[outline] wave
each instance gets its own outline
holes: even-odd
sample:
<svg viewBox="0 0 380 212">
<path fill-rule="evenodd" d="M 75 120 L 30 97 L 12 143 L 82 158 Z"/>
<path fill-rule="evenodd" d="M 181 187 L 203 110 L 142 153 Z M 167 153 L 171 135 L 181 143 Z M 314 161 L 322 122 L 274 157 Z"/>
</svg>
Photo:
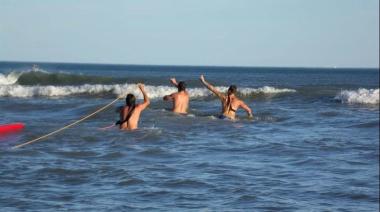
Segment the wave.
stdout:
<svg viewBox="0 0 380 212">
<path fill-rule="evenodd" d="M 19 77 L 23 74 L 22 73 L 12 72 L 6 75 L 0 73 L 0 85 L 9 85 L 14 84 L 18 81 Z"/>
<path fill-rule="evenodd" d="M 104 84 L 119 83 L 126 79 L 117 79 L 109 77 L 101 76 L 93 76 L 73 74 L 61 72 L 53 73 L 42 70 L 43 69 L 34 68 L 33 69 L 20 72 L 14 71 L 7 74 L 0 74 L 0 85 L 12 85 L 16 84 L 21 85 L 69 85 L 92 84 Z"/>
<path fill-rule="evenodd" d="M 379 89 L 367 89 L 361 88 L 357 90 L 344 90 L 338 93 L 335 97 L 335 99 L 343 103 L 352 104 L 379 104 Z"/>
<path fill-rule="evenodd" d="M 9 85 L 0 85 L 0 97 L 59 97 L 81 95 L 114 95 L 121 96 L 127 93 L 134 93 L 138 98 L 142 99 L 143 97 L 139 91 L 137 84 L 116 84 L 112 85 L 98 84 L 89 84 L 74 86 L 56 86 L 50 85 L 46 86 L 40 85 L 29 86 L 14 84 Z M 270 95 L 275 95 L 281 93 L 292 93 L 297 91 L 285 88 L 283 89 L 267 86 L 259 88 L 241 88 L 239 92 L 241 96 Z M 177 91 L 176 87 L 170 86 L 158 86 L 146 85 L 145 88 L 150 98 L 159 98 Z M 211 92 L 205 88 L 189 88 L 188 91 L 191 98 L 212 96 Z M 225 92 L 229 88 L 225 87 L 217 87 L 220 91 Z"/>
<path fill-rule="evenodd" d="M 35 66 L 34 65 L 32 69 L 19 72 L 13 71 L 8 74 L 0 74 L 0 97 L 59 97 L 79 95 L 115 95 L 120 96 L 129 93 L 133 93 L 139 98 L 143 98 L 135 83 L 125 83 L 127 79 L 121 79 L 103 76 L 92 76 L 67 73 L 60 72 L 56 73 L 48 72 Z M 284 88 L 278 88 L 267 86 L 257 88 L 249 88 L 245 87 L 239 89 L 239 94 L 246 97 L 253 96 L 272 96 L 281 93 L 289 93 L 296 92 L 296 90 Z M 161 98 L 164 96 L 177 91 L 175 87 L 171 86 L 151 85 L 147 85 L 146 88 L 150 98 Z M 212 93 L 205 88 L 196 87 L 187 89 L 192 98 L 212 96 Z M 217 87 L 220 91 L 225 92 L 227 91 L 228 87 L 221 87 Z"/>
<path fill-rule="evenodd" d="M 239 89 L 239 93 L 243 94 L 244 95 L 249 95 L 253 93 L 262 94 L 272 94 L 289 93 L 293 93 L 297 91 L 295 89 L 281 88 L 277 88 L 269 86 L 263 86 L 263 87 L 255 89 L 253 88 L 245 88 Z M 227 90 L 227 87 L 224 89 Z"/>
</svg>

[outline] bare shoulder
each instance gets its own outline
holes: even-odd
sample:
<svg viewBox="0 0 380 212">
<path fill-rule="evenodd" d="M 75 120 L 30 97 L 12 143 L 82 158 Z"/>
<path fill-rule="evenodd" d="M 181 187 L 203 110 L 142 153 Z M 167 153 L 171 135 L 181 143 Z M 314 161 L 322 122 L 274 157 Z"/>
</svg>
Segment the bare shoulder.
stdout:
<svg viewBox="0 0 380 212">
<path fill-rule="evenodd" d="M 145 107 L 143 103 L 138 103 L 140 104 L 136 104 L 135 109 L 136 110 L 140 110 L 144 108 Z"/>
<path fill-rule="evenodd" d="M 242 100 L 238 98 L 237 100 L 238 100 L 240 104 L 244 104 L 246 103 Z"/>
<path fill-rule="evenodd" d="M 177 95 L 185 96 L 187 96 L 185 97 L 189 96 L 189 94 L 187 91 L 183 92 L 182 92 Z"/>
</svg>

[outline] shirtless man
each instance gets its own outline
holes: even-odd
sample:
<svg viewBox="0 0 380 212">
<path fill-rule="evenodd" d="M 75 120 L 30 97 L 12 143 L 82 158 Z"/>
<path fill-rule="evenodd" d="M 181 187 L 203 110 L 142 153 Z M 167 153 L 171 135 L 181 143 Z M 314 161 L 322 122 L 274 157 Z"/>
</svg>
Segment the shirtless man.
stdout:
<svg viewBox="0 0 380 212">
<path fill-rule="evenodd" d="M 141 112 L 150 104 L 150 101 L 144 89 L 144 85 L 142 84 L 138 84 L 138 86 L 142 93 L 144 98 L 144 102 L 140 104 L 136 104 L 136 97 L 132 94 L 128 94 L 126 98 L 126 106 L 122 107 L 120 111 L 120 119 L 117 123 L 116 121 L 117 126 L 119 123 L 119 128 L 125 130 L 133 130 L 138 128 L 138 124 Z"/>
<path fill-rule="evenodd" d="M 205 79 L 203 75 L 201 75 L 200 78 L 201 82 L 220 99 L 222 104 L 222 114 L 218 117 L 222 119 L 228 118 L 232 120 L 236 120 L 236 112 L 239 107 L 243 108 L 247 113 L 249 118 L 253 118 L 252 111 L 244 102 L 237 97 L 236 98 L 237 88 L 235 85 L 231 85 L 228 90 L 227 95 L 220 92 L 212 85 L 208 83 Z"/>
<path fill-rule="evenodd" d="M 186 85 L 184 81 L 180 81 L 178 84 L 175 78 L 171 78 L 170 80 L 173 85 L 178 88 L 178 92 L 173 93 L 169 95 L 164 96 L 163 99 L 163 100 L 168 101 L 173 101 L 173 106 L 172 111 L 179 114 L 187 114 L 187 112 L 189 104 L 189 95 L 187 91 L 186 90 Z"/>
</svg>

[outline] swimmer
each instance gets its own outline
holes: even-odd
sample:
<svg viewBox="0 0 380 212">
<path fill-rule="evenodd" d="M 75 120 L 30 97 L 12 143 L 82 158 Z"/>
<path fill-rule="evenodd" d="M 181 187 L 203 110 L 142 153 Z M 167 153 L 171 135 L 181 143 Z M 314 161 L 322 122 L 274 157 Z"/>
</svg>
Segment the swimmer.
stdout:
<svg viewBox="0 0 380 212">
<path fill-rule="evenodd" d="M 189 95 L 187 91 L 186 90 L 186 84 L 184 81 L 180 81 L 178 84 L 175 78 L 171 78 L 170 81 L 176 88 L 177 86 L 178 91 L 169 95 L 164 96 L 163 99 L 165 101 L 173 101 L 172 111 L 175 113 L 182 114 L 187 114 L 188 109 L 189 105 Z"/>
<path fill-rule="evenodd" d="M 240 107 L 246 111 L 248 115 L 249 118 L 253 118 L 252 110 L 241 100 L 236 96 L 237 91 L 237 87 L 235 85 L 231 85 L 228 90 L 226 95 L 224 94 L 219 91 L 212 85 L 206 81 L 203 75 L 201 75 L 200 78 L 201 82 L 212 92 L 221 100 L 222 106 L 222 112 L 220 116 L 219 117 L 220 119 L 224 119 L 229 118 L 227 119 L 235 120 L 236 118 L 236 112 Z"/>
<path fill-rule="evenodd" d="M 139 83 L 138 86 L 143 95 L 144 99 L 144 103 L 136 104 L 136 97 L 132 94 L 131 93 L 126 96 L 126 105 L 120 109 L 120 119 L 116 124 L 116 125 L 120 125 L 119 128 L 123 130 L 133 130 L 138 128 L 138 124 L 141 113 L 150 103 L 149 97 L 145 91 L 144 86 L 143 84 Z"/>
</svg>

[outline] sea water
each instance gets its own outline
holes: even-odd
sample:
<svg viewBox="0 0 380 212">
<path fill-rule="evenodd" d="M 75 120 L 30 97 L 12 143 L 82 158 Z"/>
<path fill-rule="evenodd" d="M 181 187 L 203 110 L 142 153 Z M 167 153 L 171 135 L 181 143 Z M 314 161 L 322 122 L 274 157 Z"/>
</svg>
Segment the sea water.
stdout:
<svg viewBox="0 0 380 212">
<path fill-rule="evenodd" d="M 379 204 L 379 69 L 284 68 L 210 67 L 69 64 L 37 63 L 11 63 L 1 62 L 0 67 L 0 123 L 24 122 L 26 127 L 22 133 L 0 135 L 0 211 L 53 211 L 58 210 L 91 211 L 184 211 L 296 211 L 377 211 Z M 58 129 L 79 119 L 127 93 L 134 93 L 142 102 L 142 96 L 135 85 L 140 82 L 144 83 L 152 104 L 142 113 L 138 130 L 131 132 L 120 131 L 116 127 L 102 128 L 113 124 L 119 118 L 115 108 L 124 104 L 123 100 L 91 118 L 60 133 L 16 150 L 12 147 Z M 219 100 L 199 82 L 200 74 L 224 93 L 230 84 L 237 84 L 239 96 L 253 109 L 254 120 L 247 119 L 244 111 L 238 111 L 239 121 L 220 120 L 216 118 L 221 108 Z M 189 116 L 176 115 L 170 112 L 171 103 L 162 101 L 162 97 L 176 91 L 169 81 L 171 77 L 186 81 L 191 98 Z"/>
</svg>

